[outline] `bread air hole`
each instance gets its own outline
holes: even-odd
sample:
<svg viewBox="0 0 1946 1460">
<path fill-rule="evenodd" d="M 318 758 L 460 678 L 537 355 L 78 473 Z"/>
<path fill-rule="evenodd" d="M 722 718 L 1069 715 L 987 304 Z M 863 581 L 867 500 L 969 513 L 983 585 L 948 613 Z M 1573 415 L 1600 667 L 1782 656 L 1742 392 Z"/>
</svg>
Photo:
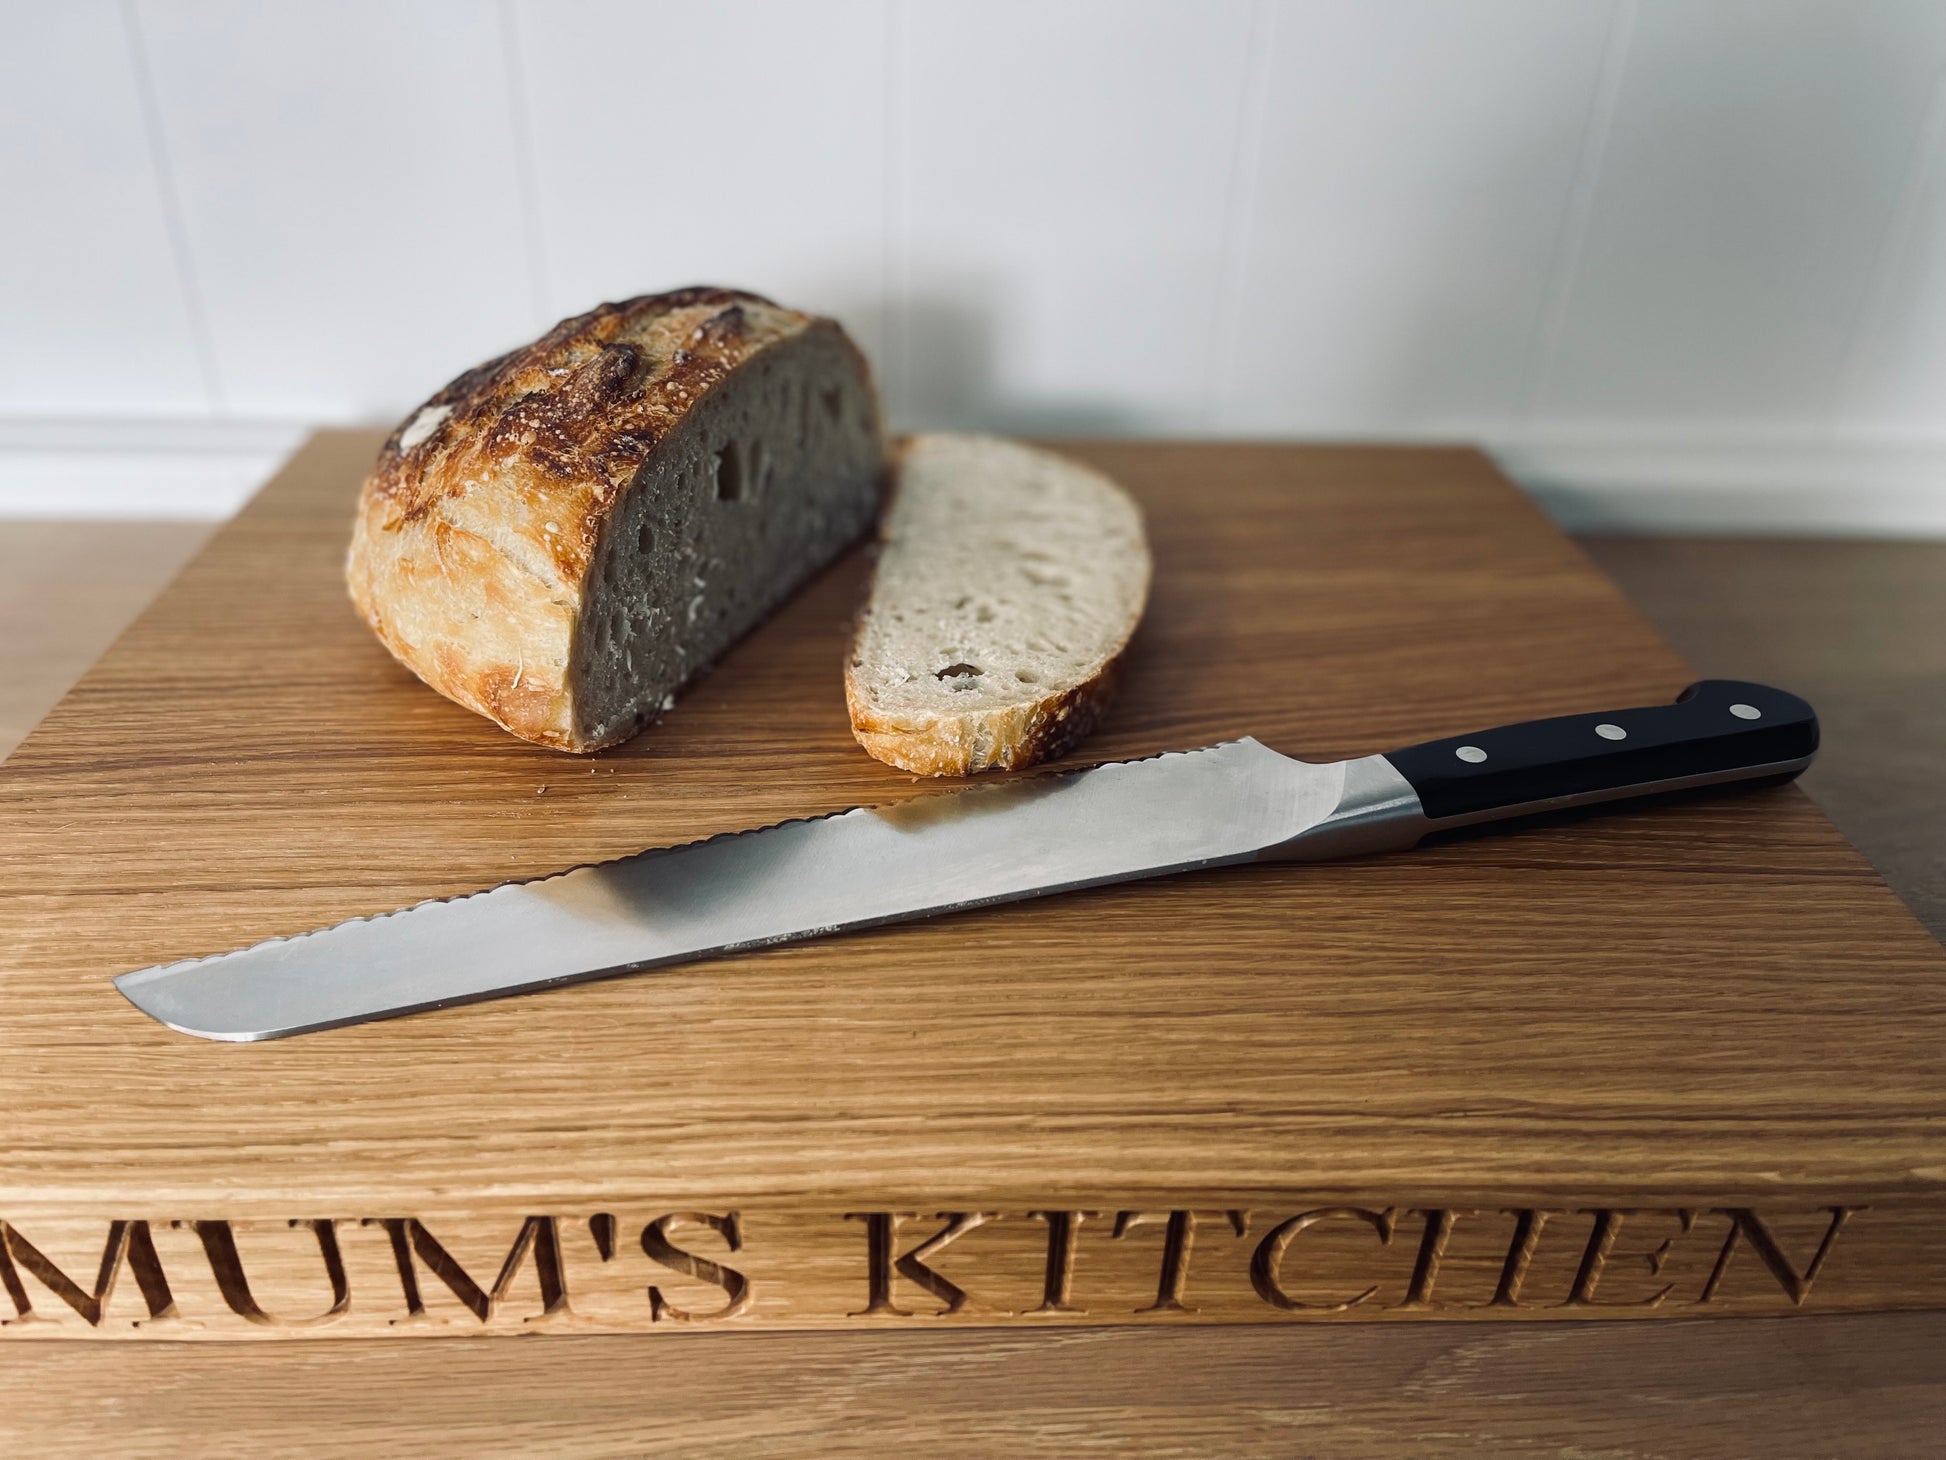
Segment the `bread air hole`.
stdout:
<svg viewBox="0 0 1946 1460">
<path fill-rule="evenodd" d="M 936 672 L 935 679 L 943 680 L 950 678 L 962 678 L 980 676 L 984 672 L 979 667 L 968 663 L 961 662 L 950 665 Z"/>
<path fill-rule="evenodd" d="M 738 443 L 731 441 L 715 453 L 715 472 L 716 494 L 719 500 L 733 501 L 741 499 L 744 487 L 744 474 L 742 454 Z"/>
<path fill-rule="evenodd" d="M 655 535 L 652 525 L 645 522 L 640 527 L 637 534 L 638 549 L 641 555 L 646 556 L 650 555 L 653 551 L 655 543 Z"/>
<path fill-rule="evenodd" d="M 834 424 L 840 420 L 842 412 L 842 392 L 836 387 L 826 387 L 819 393 L 825 412 Z"/>
</svg>

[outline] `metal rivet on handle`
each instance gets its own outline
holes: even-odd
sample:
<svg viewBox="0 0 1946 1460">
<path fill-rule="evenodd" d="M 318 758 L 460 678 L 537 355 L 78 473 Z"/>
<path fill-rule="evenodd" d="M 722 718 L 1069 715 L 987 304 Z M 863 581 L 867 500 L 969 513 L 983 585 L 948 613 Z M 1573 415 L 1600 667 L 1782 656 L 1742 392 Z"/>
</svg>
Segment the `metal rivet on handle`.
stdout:
<svg viewBox="0 0 1946 1460">
<path fill-rule="evenodd" d="M 1483 762 L 1487 759 L 1487 753 L 1479 747 L 1470 745 L 1465 745 L 1456 749 L 1455 754 L 1459 760 L 1472 764 L 1477 764 Z"/>
<path fill-rule="evenodd" d="M 1737 703 L 1730 706 L 1730 713 L 1741 719 L 1748 720 L 1754 720 L 1760 718 L 1761 712 L 1758 708 L 1744 703 Z"/>
<path fill-rule="evenodd" d="M 1612 723 L 1602 723 L 1595 727 L 1596 733 L 1603 738 L 1612 741 L 1618 741 L 1626 738 L 1627 732 L 1621 727 Z"/>
</svg>

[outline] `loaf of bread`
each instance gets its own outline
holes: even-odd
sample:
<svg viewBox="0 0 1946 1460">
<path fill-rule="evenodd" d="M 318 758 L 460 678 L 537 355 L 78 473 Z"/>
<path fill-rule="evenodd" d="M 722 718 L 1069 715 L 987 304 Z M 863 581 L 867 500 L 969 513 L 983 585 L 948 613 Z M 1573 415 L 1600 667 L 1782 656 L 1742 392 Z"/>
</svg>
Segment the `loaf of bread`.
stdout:
<svg viewBox="0 0 1946 1460">
<path fill-rule="evenodd" d="M 607 304 L 561 323 L 537 341 L 461 375 L 417 410 L 389 438 L 361 495 L 346 571 L 352 600 L 387 649 L 433 688 L 536 744 L 583 753 L 624 741 L 669 707 L 677 691 L 864 531 L 876 515 L 884 461 L 880 414 L 866 361 L 839 326 L 740 291 L 694 288 Z"/>
<path fill-rule="evenodd" d="M 928 435 L 911 438 L 897 453 L 891 502 L 883 523 L 875 576 L 847 665 L 845 684 L 854 736 L 877 759 L 918 774 L 945 776 L 1024 766 L 1063 752 L 1093 729 L 1113 693 L 1119 660 L 1143 612 L 1152 569 L 1141 516 L 1132 500 L 1108 478 L 1076 462 L 1007 441 L 973 436 Z"/>
</svg>

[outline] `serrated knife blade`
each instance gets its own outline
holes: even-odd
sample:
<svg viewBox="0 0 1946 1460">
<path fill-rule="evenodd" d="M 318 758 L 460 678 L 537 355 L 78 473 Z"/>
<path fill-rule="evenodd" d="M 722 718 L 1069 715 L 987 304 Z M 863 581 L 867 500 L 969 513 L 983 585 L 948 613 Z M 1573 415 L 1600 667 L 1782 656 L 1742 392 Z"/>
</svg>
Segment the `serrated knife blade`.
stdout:
<svg viewBox="0 0 1946 1460">
<path fill-rule="evenodd" d="M 1730 713 L 1705 726 L 1679 705 L 1536 722 L 1329 765 L 1292 760 L 1249 738 L 1195 751 L 1009 781 L 711 838 L 259 944 L 234 952 L 127 973 L 114 984 L 137 1008 L 181 1033 L 224 1042 L 264 1040 L 615 975 L 798 939 L 1097 885 L 1269 858 L 1304 860 L 1404 847 L 1440 827 L 1711 782 L 1796 773 L 1816 747 L 1816 720 L 1801 700 L 1760 686 L 1732 685 L 1746 699 L 1764 696 L 1763 724 Z M 1630 747 L 1605 738 L 1618 720 L 1636 727 Z"/>
</svg>

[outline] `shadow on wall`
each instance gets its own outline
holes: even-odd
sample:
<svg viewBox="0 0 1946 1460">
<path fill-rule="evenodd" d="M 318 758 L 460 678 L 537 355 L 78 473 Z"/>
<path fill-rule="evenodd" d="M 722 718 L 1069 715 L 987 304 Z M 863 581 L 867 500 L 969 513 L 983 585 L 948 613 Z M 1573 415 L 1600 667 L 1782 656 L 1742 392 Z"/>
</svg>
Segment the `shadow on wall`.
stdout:
<svg viewBox="0 0 1946 1460">
<path fill-rule="evenodd" d="M 1001 328 L 998 309 L 986 305 L 994 289 L 978 286 L 912 298 L 893 325 L 898 349 L 889 353 L 882 383 L 893 428 L 898 431 L 941 430 L 978 431 L 1021 436 L 1113 437 L 1143 434 L 1145 424 L 1135 411 L 1107 399 L 1016 393 L 1004 384 L 999 362 Z"/>
</svg>

